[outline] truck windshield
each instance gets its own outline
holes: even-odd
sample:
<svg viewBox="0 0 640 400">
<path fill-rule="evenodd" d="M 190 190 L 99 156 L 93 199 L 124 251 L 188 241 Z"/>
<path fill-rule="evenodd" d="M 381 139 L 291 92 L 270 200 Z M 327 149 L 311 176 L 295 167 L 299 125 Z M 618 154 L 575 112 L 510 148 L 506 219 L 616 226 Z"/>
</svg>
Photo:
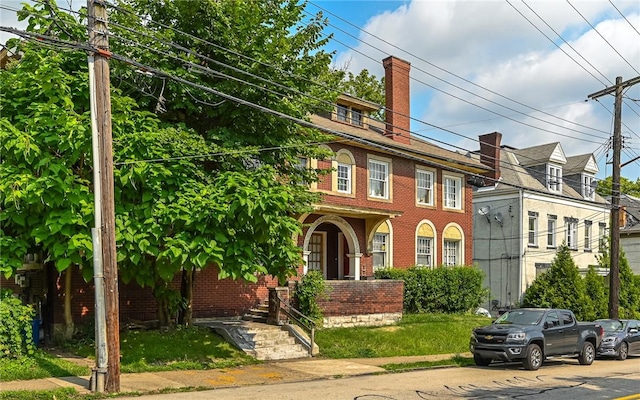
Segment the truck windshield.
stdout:
<svg viewBox="0 0 640 400">
<path fill-rule="evenodd" d="M 531 325 L 535 325 L 539 323 L 541 319 L 544 314 L 544 311 L 534 310 L 515 310 L 506 312 L 495 321 L 496 324 L 508 324 Z"/>
</svg>

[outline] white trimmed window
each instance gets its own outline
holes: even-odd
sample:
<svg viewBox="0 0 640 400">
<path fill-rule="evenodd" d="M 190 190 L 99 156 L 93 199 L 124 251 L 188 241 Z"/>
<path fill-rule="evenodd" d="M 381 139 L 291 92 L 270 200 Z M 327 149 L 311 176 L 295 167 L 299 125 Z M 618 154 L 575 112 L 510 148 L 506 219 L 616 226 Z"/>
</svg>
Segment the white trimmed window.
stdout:
<svg viewBox="0 0 640 400">
<path fill-rule="evenodd" d="M 528 246 L 537 246 L 538 226 L 538 212 L 529 212 L 528 233 Z"/>
<path fill-rule="evenodd" d="M 433 267 L 432 256 L 433 238 L 430 237 L 418 236 L 416 246 L 416 265 L 422 266 Z"/>
<path fill-rule="evenodd" d="M 587 251 L 591 251 L 592 230 L 592 221 L 585 221 L 584 230 L 584 250 Z"/>
<path fill-rule="evenodd" d="M 351 193 L 351 165 L 344 164 L 342 163 L 338 163 L 337 170 L 337 191 L 343 193 Z"/>
<path fill-rule="evenodd" d="M 377 160 L 369 159 L 369 196 L 377 198 L 388 199 L 389 197 L 389 163 Z"/>
<path fill-rule="evenodd" d="M 447 266 L 455 266 L 459 264 L 460 245 L 460 241 L 445 240 L 443 244 L 443 264 Z"/>
<path fill-rule="evenodd" d="M 432 171 L 428 171 L 420 169 L 416 169 L 416 183 L 417 199 L 417 203 L 423 205 L 433 205 L 433 190 L 434 174 Z"/>
<path fill-rule="evenodd" d="M 550 247 L 554 248 L 557 246 L 556 241 L 557 217 L 549 215 L 548 217 L 547 236 L 547 246 Z"/>
<path fill-rule="evenodd" d="M 566 239 L 566 243 L 569 248 L 573 250 L 577 250 L 577 220 L 572 218 L 565 218 Z"/>
<path fill-rule="evenodd" d="M 362 126 L 363 124 L 362 111 L 354 109 L 352 109 L 351 112 L 351 121 L 353 125 Z"/>
<path fill-rule="evenodd" d="M 316 271 L 323 271 L 324 259 L 324 236 L 320 233 L 313 233 L 310 238 L 309 245 L 309 253 L 307 266 L 309 271 L 315 270 Z"/>
<path fill-rule="evenodd" d="M 605 251 L 607 247 L 606 223 L 600 223 L 599 226 L 599 249 L 598 249 L 601 253 Z"/>
<path fill-rule="evenodd" d="M 557 192 L 562 192 L 562 171 L 561 167 L 552 165 L 548 165 L 547 170 L 547 186 L 550 191 Z"/>
<path fill-rule="evenodd" d="M 462 206 L 462 177 L 446 176 L 446 174 L 443 178 L 443 207 L 446 208 L 461 210 Z"/>
<path fill-rule="evenodd" d="M 375 233 L 373 240 L 373 266 L 374 270 L 387 267 L 388 265 L 388 251 L 389 233 Z"/>
<path fill-rule="evenodd" d="M 596 182 L 593 176 L 587 175 L 583 175 L 582 184 L 582 192 L 584 198 L 590 200 L 595 200 L 595 190 Z"/>
</svg>

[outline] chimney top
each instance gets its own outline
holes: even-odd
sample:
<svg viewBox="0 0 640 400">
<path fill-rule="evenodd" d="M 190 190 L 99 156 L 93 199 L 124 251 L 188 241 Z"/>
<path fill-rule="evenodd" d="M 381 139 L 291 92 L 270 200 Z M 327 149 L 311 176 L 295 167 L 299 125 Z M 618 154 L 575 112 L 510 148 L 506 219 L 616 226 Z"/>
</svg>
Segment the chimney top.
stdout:
<svg viewBox="0 0 640 400">
<path fill-rule="evenodd" d="M 386 107 L 385 111 L 386 127 L 386 135 L 399 142 L 405 144 L 410 144 L 410 83 L 409 79 L 410 63 L 393 56 L 389 56 L 383 60 L 383 65 L 385 69 L 385 91 Z"/>
</svg>

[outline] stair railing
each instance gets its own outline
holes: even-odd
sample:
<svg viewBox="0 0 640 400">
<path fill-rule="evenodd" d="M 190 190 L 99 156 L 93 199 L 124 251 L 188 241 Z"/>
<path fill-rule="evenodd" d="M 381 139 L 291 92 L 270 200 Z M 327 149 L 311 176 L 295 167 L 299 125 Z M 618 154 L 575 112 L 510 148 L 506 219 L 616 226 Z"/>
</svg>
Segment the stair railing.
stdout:
<svg viewBox="0 0 640 400">
<path fill-rule="evenodd" d="M 287 301 L 283 299 L 279 296 L 277 296 L 277 312 L 282 312 L 294 322 L 298 326 L 308 333 L 310 338 L 309 353 L 310 356 L 313 357 L 313 350 L 315 343 L 315 333 L 316 325 L 315 321 L 290 305 Z"/>
</svg>

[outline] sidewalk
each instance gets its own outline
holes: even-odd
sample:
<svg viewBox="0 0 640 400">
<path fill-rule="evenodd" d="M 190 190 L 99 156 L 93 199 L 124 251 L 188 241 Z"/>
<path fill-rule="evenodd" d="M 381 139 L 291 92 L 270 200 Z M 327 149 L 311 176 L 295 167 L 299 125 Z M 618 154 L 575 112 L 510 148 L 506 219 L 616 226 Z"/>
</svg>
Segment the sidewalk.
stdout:
<svg viewBox="0 0 640 400">
<path fill-rule="evenodd" d="M 209 388 L 229 387 L 305 381 L 338 377 L 382 373 L 386 372 L 380 365 L 418 362 L 423 361 L 436 361 L 452 358 L 455 354 L 443 355 L 355 359 L 325 359 L 319 358 L 266 362 L 262 364 L 234 368 L 199 371 L 171 371 L 151 373 L 139 373 L 121 374 L 120 384 L 120 392 L 134 392 L 143 393 L 169 388 L 173 389 L 190 387 Z M 73 387 L 80 393 L 89 393 L 89 376 L 85 377 L 73 377 L 51 378 L 21 381 L 0 382 L 0 391 L 27 390 L 49 390 L 64 387 Z M 470 354 L 466 353 L 461 355 L 469 358 Z"/>
</svg>

